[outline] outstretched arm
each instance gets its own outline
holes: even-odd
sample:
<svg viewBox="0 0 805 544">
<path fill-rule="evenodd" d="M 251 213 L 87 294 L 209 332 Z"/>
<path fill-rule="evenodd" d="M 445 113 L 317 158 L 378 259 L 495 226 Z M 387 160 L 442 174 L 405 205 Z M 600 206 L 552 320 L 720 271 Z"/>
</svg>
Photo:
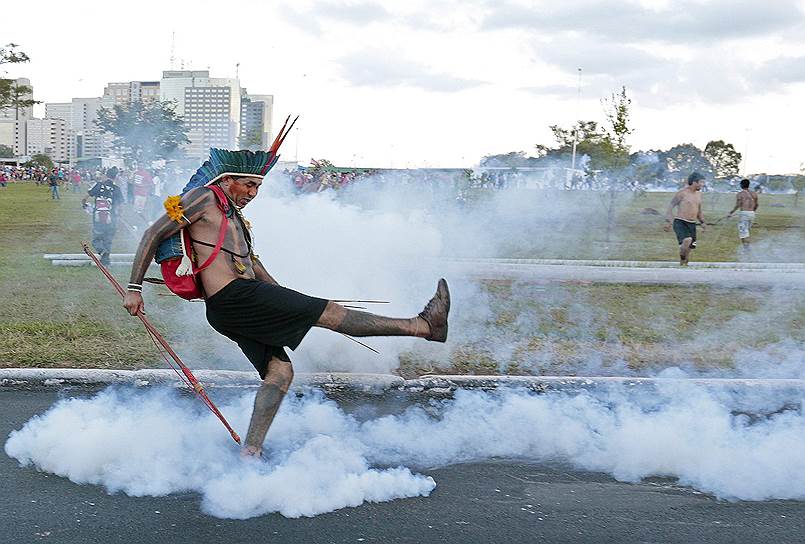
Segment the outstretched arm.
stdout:
<svg viewBox="0 0 805 544">
<path fill-rule="evenodd" d="M 130 283 L 141 285 L 146 272 L 160 242 L 179 231 L 186 223 L 180 224 L 170 218 L 167 214 L 163 214 L 148 228 L 144 232 L 137 250 L 134 260 L 130 279 Z M 203 216 L 209 204 L 214 201 L 213 193 L 203 188 L 198 188 L 188 192 L 181 200 L 181 205 L 184 210 L 184 215 L 190 223 L 197 221 Z M 144 309 L 141 293 L 134 291 L 127 291 L 123 304 L 132 316 Z"/>
<path fill-rule="evenodd" d="M 740 192 L 736 197 L 736 203 L 733 209 L 729 212 L 728 216 L 731 216 L 737 210 L 738 210 L 741 205 L 741 199 Z"/>
<path fill-rule="evenodd" d="M 275 285 L 279 285 L 277 281 L 268 273 L 264 266 L 255 254 L 252 259 L 256 279 L 270 283 Z"/>
</svg>

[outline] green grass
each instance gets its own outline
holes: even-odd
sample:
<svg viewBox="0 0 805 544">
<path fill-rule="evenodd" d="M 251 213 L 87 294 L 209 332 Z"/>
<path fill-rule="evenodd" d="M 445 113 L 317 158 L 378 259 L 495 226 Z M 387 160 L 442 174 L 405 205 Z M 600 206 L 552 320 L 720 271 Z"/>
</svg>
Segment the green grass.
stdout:
<svg viewBox="0 0 805 544">
<path fill-rule="evenodd" d="M 467 320 L 461 326 L 472 332 L 470 338 L 459 328 L 452 337 L 457 343 L 448 362 L 430 360 L 413 352 L 401 358 L 400 374 L 411 376 L 427 373 L 522 374 L 542 373 L 547 374 L 584 373 L 586 368 L 628 367 L 633 370 L 692 364 L 699 367 L 730 366 L 741 352 L 771 352 L 783 341 L 805 342 L 805 293 L 797 290 L 756 289 L 750 290 L 721 288 L 710 286 L 655 286 L 614 284 L 580 285 L 552 284 L 548 286 L 496 281 L 483 283 L 483 289 L 488 294 L 492 312 L 486 321 Z"/>
<path fill-rule="evenodd" d="M 159 356 L 141 326 L 132 319 L 126 319 L 116 294 L 95 268 L 57 268 L 41 257 L 46 252 L 78 253 L 82 251 L 80 241 L 90 238 L 90 217 L 79 208 L 82 195 L 63 191 L 61 201 L 51 201 L 49 187 L 20 182 L 0 191 L 0 237 L 2 244 L 0 255 L 0 366 L 116 367 L 121 368 L 147 366 Z M 114 244 L 115 252 L 132 251 L 135 242 L 126 232 L 119 232 Z M 125 281 L 124 272 L 119 271 L 118 280 Z"/>
<path fill-rule="evenodd" d="M 668 193 L 615 193 L 613 224 L 607 229 L 610 194 L 590 191 L 524 191 L 523 199 L 534 199 L 533 220 L 518 222 L 523 236 L 501 241 L 498 257 L 535 258 L 650 260 L 677 260 L 678 246 L 673 233 L 663 231 L 665 213 L 672 195 Z M 699 234 L 699 244 L 692 256 L 693 261 L 751 261 L 774 262 L 800 260 L 805 256 L 805 198 L 796 203 L 793 195 L 764 195 L 760 196 L 761 205 L 752 234 L 753 253 L 749 255 L 741 255 L 735 218 L 723 219 Z M 727 215 L 734 203 L 735 194 L 705 193 L 703 197 L 703 212 L 707 222 L 715 222 Z M 493 193 L 474 194 L 472 205 L 483 211 Z"/>
<path fill-rule="evenodd" d="M 750 292 L 704 287 L 664 287 L 625 285 L 520 285 L 501 281 L 482 284 L 493 312 L 487 320 L 475 321 L 472 317 L 451 325 L 453 348 L 447 360 L 435 361 L 415 352 L 402 355 L 399 372 L 407 376 L 430 372 L 487 373 L 570 372 L 594 359 L 604 365 L 626 364 L 635 368 L 689 362 L 704 365 L 727 365 L 742 348 L 763 349 L 785 339 L 804 341 L 805 307 L 801 291 L 754 290 Z M 80 253 L 80 242 L 90 236 L 90 218 L 80 208 L 81 194 L 64 193 L 61 201 L 51 201 L 47 187 L 24 183 L 0 191 L 0 367 L 91 367 L 134 368 L 164 365 L 139 322 L 125 313 L 116 294 L 95 268 L 54 268 L 41 254 L 52 252 Z M 673 259 L 675 248 L 672 235 L 662 231 L 660 218 L 639 213 L 645 208 L 663 210 L 669 194 L 647 194 L 640 196 L 621 195 L 611 242 L 602 241 L 602 224 L 575 225 L 571 217 L 548 237 L 534 233 L 532 246 L 507 246 L 506 254 L 529 257 Z M 166 297 L 157 299 L 152 289 L 146 299 L 149 316 L 193 367 L 227 364 L 250 368 L 230 342 L 212 332 L 202 316 L 203 306 Z M 803 237 L 797 227 L 805 224 L 805 209 L 793 206 L 792 196 L 764 196 L 754 243 L 779 250 L 759 257 L 784 259 L 790 251 L 803 256 Z M 704 234 L 696 259 L 729 260 L 736 258 L 735 224 L 723 224 Z M 717 210 L 729 211 L 732 196 L 705 195 L 705 215 L 715 219 Z M 113 246 L 116 253 L 134 251 L 137 242 L 121 227 Z M 600 205 L 600 194 L 566 193 L 580 207 Z M 128 269 L 115 268 L 114 273 L 121 282 L 127 282 Z"/>
</svg>

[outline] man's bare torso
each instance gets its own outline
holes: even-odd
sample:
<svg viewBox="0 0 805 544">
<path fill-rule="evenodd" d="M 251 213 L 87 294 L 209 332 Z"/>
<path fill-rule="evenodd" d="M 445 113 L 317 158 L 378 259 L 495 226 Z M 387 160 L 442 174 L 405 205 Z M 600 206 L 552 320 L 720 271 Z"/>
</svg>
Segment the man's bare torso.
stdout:
<svg viewBox="0 0 805 544">
<path fill-rule="evenodd" d="M 675 217 L 690 222 L 696 222 L 700 209 L 702 198 L 700 191 L 694 191 L 687 188 L 678 191 L 673 200 L 678 207 Z"/>
<path fill-rule="evenodd" d="M 747 189 L 744 189 L 737 194 L 737 203 L 741 211 L 755 211 L 757 208 L 757 200 L 758 198 L 756 193 Z"/>
<path fill-rule="evenodd" d="M 228 221 L 227 232 L 220 252 L 211 265 L 200 273 L 206 297 L 211 297 L 234 279 L 240 278 L 255 279 L 255 274 L 248 243 L 244 231 L 244 227 L 236 213 Z M 218 239 L 220 229 L 224 216 L 217 204 L 217 200 L 213 197 L 206 200 L 202 217 L 194 222 L 188 227 L 192 239 L 207 243 L 214 246 Z M 197 264 L 202 265 L 215 249 L 198 243 L 193 243 L 193 249 L 197 258 Z"/>
</svg>

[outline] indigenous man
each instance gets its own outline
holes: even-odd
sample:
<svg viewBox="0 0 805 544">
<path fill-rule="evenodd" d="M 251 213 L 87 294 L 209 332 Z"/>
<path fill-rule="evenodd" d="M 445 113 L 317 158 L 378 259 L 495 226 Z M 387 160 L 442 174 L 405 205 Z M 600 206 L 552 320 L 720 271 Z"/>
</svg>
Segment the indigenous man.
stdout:
<svg viewBox="0 0 805 544">
<path fill-rule="evenodd" d="M 696 247 L 696 229 L 697 221 L 704 231 L 705 226 L 702 210 L 702 197 L 700 192 L 704 185 L 704 178 L 699 172 L 692 172 L 687 179 L 687 187 L 677 192 L 670 203 L 667 213 L 665 230 L 669 232 L 672 226 L 680 246 L 680 266 L 687 266 L 689 258 L 690 251 Z M 678 209 L 674 216 L 674 208 Z"/>
<path fill-rule="evenodd" d="M 293 368 L 285 348 L 296 349 L 310 328 L 316 326 L 355 336 L 411 336 L 444 343 L 447 337 L 450 296 L 445 280 L 439 280 L 435 295 L 417 316 L 405 319 L 384 317 L 346 308 L 332 301 L 308 296 L 279 285 L 252 250 L 249 231 L 239 211 L 256 197 L 268 169 L 273 166 L 272 153 L 211 149 L 211 156 L 190 180 L 181 199 L 183 217 L 197 262 L 203 262 L 214 254 L 224 215 L 211 185 L 217 185 L 229 203 L 231 217 L 224 230 L 223 243 L 210 265 L 199 273 L 205 299 L 207 320 L 215 330 L 236 342 L 260 374 L 262 382 L 256 396 L 242 455 L 260 455 L 266 434 L 293 378 Z M 133 316 L 144 309 L 141 283 L 160 242 L 179 231 L 182 225 L 164 213 L 145 231 L 136 254 L 124 305 Z"/>
<path fill-rule="evenodd" d="M 750 233 L 750 229 L 755 219 L 756 211 L 759 205 L 759 198 L 757 193 L 749 190 L 750 182 L 748 179 L 742 179 L 740 183 L 742 190 L 736 195 L 736 203 L 734 207 L 727 216 L 731 217 L 738 209 L 738 234 L 744 251 L 749 251 Z"/>
<path fill-rule="evenodd" d="M 122 192 L 115 182 L 118 172 L 117 167 L 112 167 L 106 170 L 105 179 L 93 185 L 88 192 L 88 196 L 82 199 L 82 208 L 87 209 L 87 201 L 90 196 L 94 200 L 91 209 L 93 219 L 92 236 L 92 244 L 94 248 L 100 255 L 101 263 L 108 267 L 110 262 L 111 246 L 116 231 L 118 215 L 120 207 L 124 200 Z"/>
</svg>

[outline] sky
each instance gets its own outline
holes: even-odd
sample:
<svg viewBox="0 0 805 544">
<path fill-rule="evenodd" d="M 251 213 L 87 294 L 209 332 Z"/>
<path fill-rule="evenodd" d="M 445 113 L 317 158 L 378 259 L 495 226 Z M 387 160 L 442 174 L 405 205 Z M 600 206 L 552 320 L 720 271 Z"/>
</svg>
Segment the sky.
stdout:
<svg viewBox="0 0 805 544">
<path fill-rule="evenodd" d="M 704 147 L 709 140 L 724 139 L 746 156 L 743 173 L 795 173 L 805 161 L 805 152 L 799 144 L 799 120 L 805 119 L 805 0 L 746 1 L 742 0 L 568 0 L 564 1 L 474 0 L 339 1 L 335 0 L 261 1 L 253 0 L 114 3 L 90 0 L 57 3 L 34 0 L 4 8 L 4 20 L 32 21 L 28 24 L 3 25 L 0 43 L 14 42 L 32 58 L 30 63 L 7 67 L 7 77 L 29 77 L 37 100 L 52 102 L 101 95 L 107 82 L 160 79 L 162 69 L 210 69 L 212 77 L 234 77 L 237 63 L 241 84 L 251 93 L 275 95 L 275 121 L 299 113 L 298 131 L 284 144 L 283 159 L 328 159 L 338 165 L 380 167 L 472 167 L 485 155 L 513 151 L 533 152 L 536 144 L 553 145 L 549 125 L 570 126 L 577 119 L 605 121 L 601 101 L 624 86 L 632 100 L 631 122 L 635 131 L 628 141 L 633 150 L 666 149 L 682 142 Z"/>
</svg>

